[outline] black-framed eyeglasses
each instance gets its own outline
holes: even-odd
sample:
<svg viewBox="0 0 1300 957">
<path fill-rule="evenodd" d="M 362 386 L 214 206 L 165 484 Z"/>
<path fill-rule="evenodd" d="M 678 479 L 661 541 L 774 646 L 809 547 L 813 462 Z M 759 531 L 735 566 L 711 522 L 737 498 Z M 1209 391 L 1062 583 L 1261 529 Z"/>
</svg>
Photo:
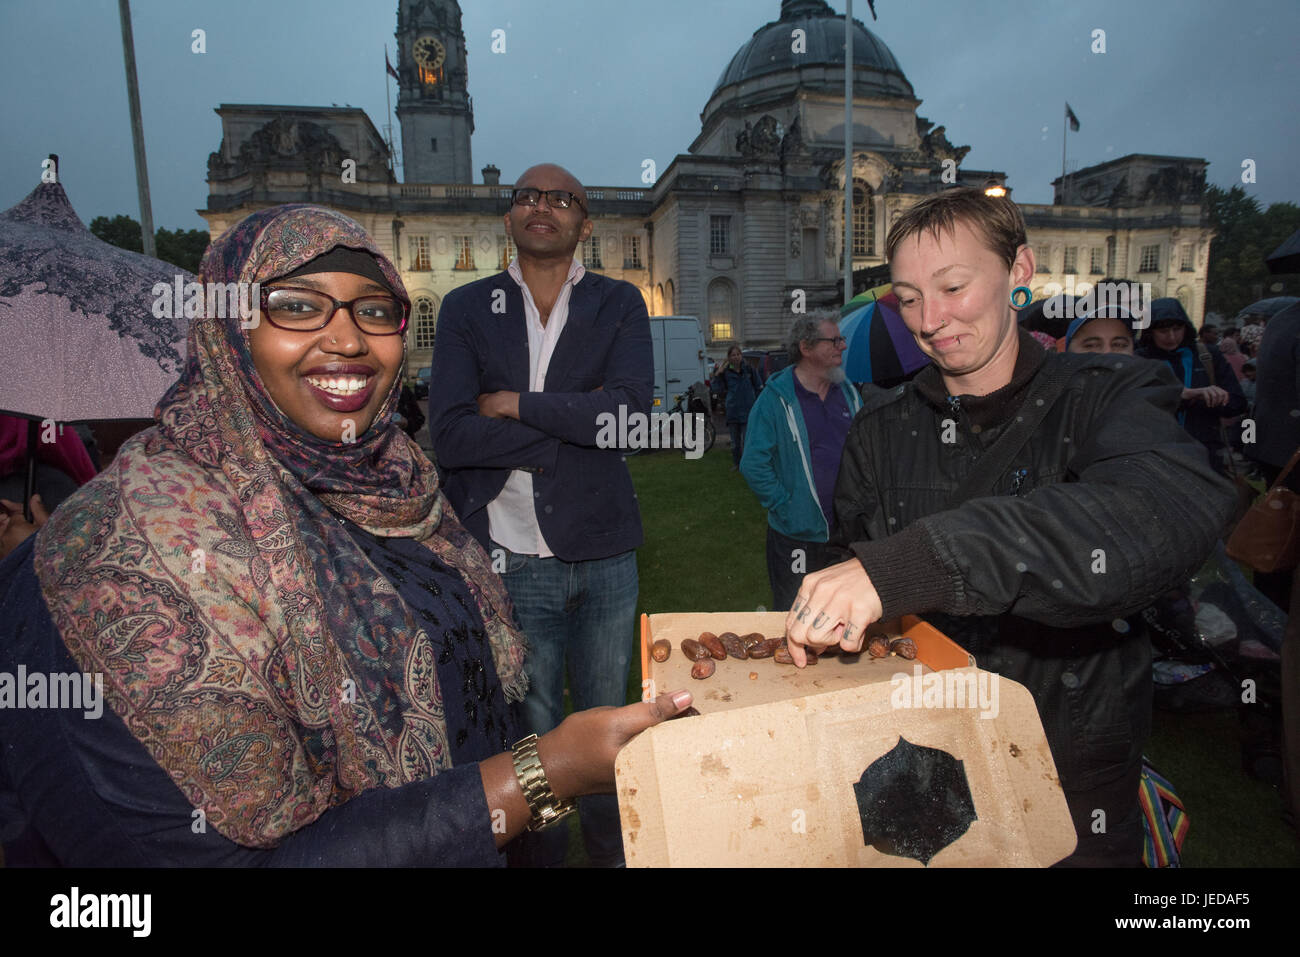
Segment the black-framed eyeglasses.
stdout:
<svg viewBox="0 0 1300 957">
<path fill-rule="evenodd" d="M 573 202 L 586 212 L 586 206 L 578 195 L 569 191 L 560 189 L 544 190 L 533 188 L 521 188 L 513 190 L 512 197 L 512 203 L 519 206 L 533 207 L 537 205 L 540 199 L 544 195 L 549 206 L 555 208 L 568 209 Z"/>
<path fill-rule="evenodd" d="M 345 308 L 361 331 L 365 334 L 379 336 L 400 334 L 406 329 L 409 314 L 406 304 L 395 297 L 371 294 L 348 301 L 336 300 L 321 291 L 288 287 L 261 290 L 261 308 L 268 321 L 276 327 L 290 331 L 305 332 L 317 331 L 327 326 L 338 309 Z"/>
<path fill-rule="evenodd" d="M 837 336 L 835 337 L 815 337 L 809 341 L 816 342 L 831 342 L 836 345 L 847 345 L 847 339 L 843 336 Z"/>
</svg>

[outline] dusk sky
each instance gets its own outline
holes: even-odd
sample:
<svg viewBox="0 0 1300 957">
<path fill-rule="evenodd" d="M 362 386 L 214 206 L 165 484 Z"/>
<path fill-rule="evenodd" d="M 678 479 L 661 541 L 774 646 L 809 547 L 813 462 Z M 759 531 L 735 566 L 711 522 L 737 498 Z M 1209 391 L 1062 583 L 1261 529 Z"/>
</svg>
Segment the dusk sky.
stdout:
<svg viewBox="0 0 1300 957">
<path fill-rule="evenodd" d="M 1208 159 L 1208 181 L 1225 187 L 1241 182 L 1242 160 L 1255 160 L 1257 182 L 1244 188 L 1263 203 L 1300 200 L 1300 127 L 1295 106 L 1300 85 L 1300 4 L 1292 0 L 1073 0 L 989 0 L 877 0 L 878 21 L 873 23 L 865 0 L 856 0 L 854 14 L 891 49 L 922 103 L 918 113 L 943 126 L 953 144 L 972 146 L 963 166 L 1004 171 L 1020 202 L 1052 202 L 1051 180 L 1060 174 L 1063 101 L 1069 101 L 1083 126 L 1070 136 L 1070 159 L 1085 167 L 1136 152 Z M 589 185 L 640 185 L 642 159 L 653 158 L 660 172 L 699 132 L 699 115 L 729 59 L 756 29 L 779 16 L 780 0 L 665 0 L 609 4 L 586 0 L 466 0 L 462 4 L 476 127 L 472 145 L 474 170 L 493 162 L 509 182 L 535 161 L 560 161 Z M 194 210 L 206 206 L 206 159 L 220 144 L 219 103 L 362 107 L 382 132 L 385 100 L 384 44 L 393 60 L 397 0 L 132 0 L 132 11 L 155 225 L 173 228 L 206 228 Z M 39 181 L 41 160 L 50 152 L 61 156 L 61 179 L 82 219 L 138 211 L 117 4 L 108 0 L 0 0 L 0 209 L 21 200 Z M 492 30 L 506 30 L 506 53 L 490 52 Z M 194 29 L 206 30 L 206 54 L 190 52 Z M 1091 52 L 1093 30 L 1105 29 L 1106 53 Z"/>
</svg>

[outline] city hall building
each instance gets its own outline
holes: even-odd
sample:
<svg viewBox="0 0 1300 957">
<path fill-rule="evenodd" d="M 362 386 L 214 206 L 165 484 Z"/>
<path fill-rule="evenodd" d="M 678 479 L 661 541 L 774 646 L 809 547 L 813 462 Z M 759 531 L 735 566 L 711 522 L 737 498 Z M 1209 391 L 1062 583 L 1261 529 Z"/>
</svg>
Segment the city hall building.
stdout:
<svg viewBox="0 0 1300 957">
<path fill-rule="evenodd" d="M 951 144 L 944 127 L 917 113 L 921 103 L 888 47 L 859 21 L 854 24 L 853 162 L 844 163 L 844 21 L 822 0 L 781 0 L 778 20 L 762 25 L 726 63 L 702 112 L 700 132 L 650 186 L 587 186 L 594 231 L 579 251 L 586 266 L 639 287 L 652 315 L 698 315 L 711 349 L 778 347 L 788 327 L 797 289 L 809 307 L 842 304 L 845 178 L 853 189 L 852 256 L 857 288 L 883 276 L 885 235 L 902 211 L 925 195 L 955 184 L 1012 189 L 1003 172 L 962 167 L 968 147 Z M 504 269 L 515 253 L 502 221 L 512 190 L 489 163 L 474 181 L 471 145 L 474 117 L 461 12 L 456 0 L 399 0 L 396 31 L 403 182 L 395 180 L 385 140 L 364 112 L 354 108 L 265 105 L 221 105 L 221 147 L 208 158 L 208 207 L 200 211 L 214 237 L 252 211 L 279 203 L 308 202 L 336 208 L 362 223 L 400 270 L 415 305 L 409 344 L 413 369 L 429 362 L 441 298 L 453 288 Z M 1210 229 L 1203 203 L 1207 162 L 1193 158 L 1133 154 L 1057 179 L 1053 205 L 1022 204 L 1038 266 L 1034 296 L 1108 277 L 1151 283 L 1153 296 L 1177 296 L 1196 323 L 1203 317 Z"/>
</svg>

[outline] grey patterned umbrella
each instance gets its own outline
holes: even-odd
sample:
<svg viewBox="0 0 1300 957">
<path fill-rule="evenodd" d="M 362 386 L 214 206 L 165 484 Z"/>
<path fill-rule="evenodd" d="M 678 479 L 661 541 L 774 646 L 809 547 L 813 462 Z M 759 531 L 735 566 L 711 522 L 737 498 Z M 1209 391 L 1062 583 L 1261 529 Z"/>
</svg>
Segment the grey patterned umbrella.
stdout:
<svg viewBox="0 0 1300 957">
<path fill-rule="evenodd" d="M 183 367 L 187 320 L 154 315 L 175 309 L 156 308 L 155 284 L 183 285 L 194 277 L 178 267 L 104 243 L 88 231 L 71 206 L 62 185 L 44 182 L 22 201 L 0 215 L 0 341 L 5 345 L 0 377 L 0 412 L 63 422 L 151 418 L 157 401 L 177 377 Z"/>
</svg>

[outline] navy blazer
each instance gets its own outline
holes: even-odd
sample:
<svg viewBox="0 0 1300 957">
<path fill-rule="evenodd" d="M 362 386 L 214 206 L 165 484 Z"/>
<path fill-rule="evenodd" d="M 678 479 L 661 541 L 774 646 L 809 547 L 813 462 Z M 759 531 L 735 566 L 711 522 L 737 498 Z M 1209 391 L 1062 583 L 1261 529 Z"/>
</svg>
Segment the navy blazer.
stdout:
<svg viewBox="0 0 1300 957">
<path fill-rule="evenodd" d="M 654 367 L 648 317 L 643 297 L 634 285 L 589 272 L 572 289 L 567 320 L 549 363 L 544 392 L 529 392 L 530 361 L 522 290 L 506 271 L 448 292 L 440 309 L 432 364 L 428 416 L 435 461 L 445 478 L 444 491 L 463 523 L 485 547 L 489 547 L 487 506 L 500 492 L 513 468 L 532 471 L 537 522 L 550 549 L 565 562 L 607 558 L 638 547 L 643 540 L 639 511 L 622 450 L 597 448 L 601 413 L 650 413 Z M 479 394 L 504 390 L 520 392 L 519 421 L 479 416 L 476 401 Z"/>
</svg>

